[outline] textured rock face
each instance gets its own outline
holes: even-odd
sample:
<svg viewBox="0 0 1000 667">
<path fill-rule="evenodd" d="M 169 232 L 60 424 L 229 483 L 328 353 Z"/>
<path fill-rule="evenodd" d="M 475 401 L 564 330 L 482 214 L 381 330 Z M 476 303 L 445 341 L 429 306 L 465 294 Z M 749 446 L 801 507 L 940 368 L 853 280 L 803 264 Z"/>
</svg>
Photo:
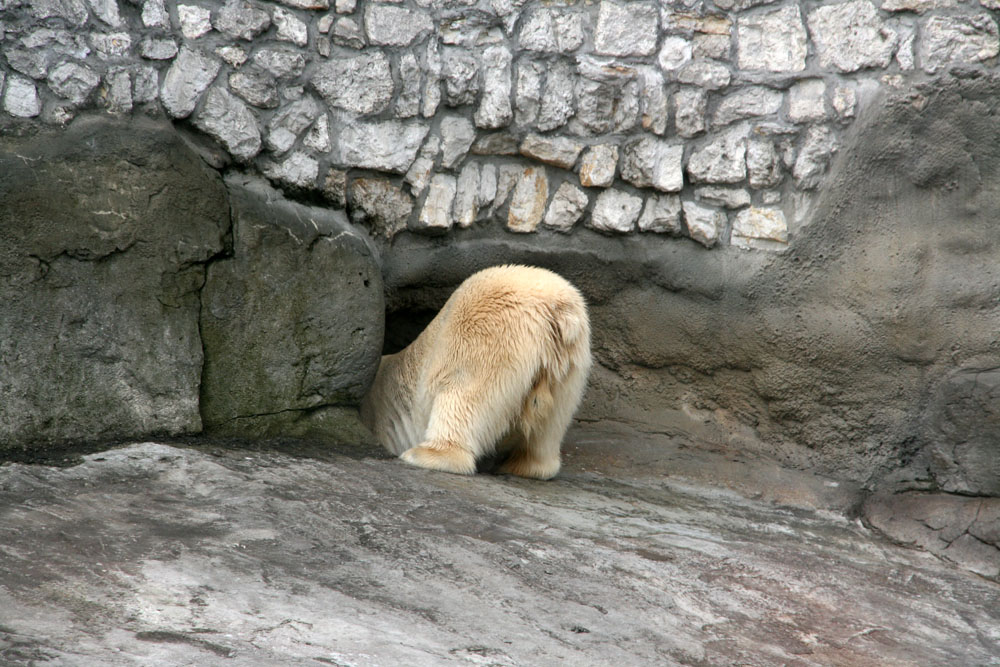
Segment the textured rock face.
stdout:
<svg viewBox="0 0 1000 667">
<path fill-rule="evenodd" d="M 829 162 L 846 132 L 875 94 L 954 67 L 990 72 L 1000 51 L 995 0 L 852 0 L 832 3 L 723 0 L 708 3 L 602 0 L 587 3 L 497 0 L 473 7 L 471 0 L 340 0 L 286 0 L 275 5 L 249 0 L 211 0 L 168 7 L 164 0 L 141 0 L 133 13 L 119 0 L 34 0 L 6 2 L 0 33 L 0 125 L 26 122 L 62 125 L 83 112 L 166 114 L 187 126 L 186 118 L 244 167 L 304 196 L 326 197 L 324 174 L 333 169 L 373 177 L 402 176 L 415 203 L 402 227 L 446 230 L 509 224 L 507 194 L 484 207 L 460 189 L 430 227 L 422 201 L 433 178 L 441 184 L 464 173 L 468 188 L 482 166 L 541 169 L 553 193 L 574 174 L 582 187 L 613 188 L 655 207 L 663 191 L 673 193 L 721 230 L 710 246 L 782 252 L 794 241 L 828 175 Z M 742 209 L 780 208 L 786 220 L 788 244 L 745 243 L 743 234 L 730 234 Z M 746 194 L 739 199 L 704 197 L 704 185 L 730 185 Z M 681 224 L 680 235 L 704 246 L 707 237 L 690 238 L 688 229 L 705 229 L 702 217 L 693 225 Z M 585 227 L 599 193 L 594 192 L 579 215 Z M 653 227 L 615 225 L 616 234 L 640 233 Z M 540 231 L 534 212 L 522 230 Z M 745 141 L 732 142 L 731 132 L 738 125 Z M 309 116 L 289 110 L 312 106 Z M 332 198 L 351 207 L 352 198 Z"/>
<path fill-rule="evenodd" d="M 0 447 L 5 448 L 100 438 L 195 433 L 201 430 L 199 408 L 202 350 L 198 329 L 199 290 L 204 280 L 206 262 L 223 251 L 229 216 L 226 192 L 218 175 L 208 170 L 168 126 L 139 119 L 115 123 L 95 119 L 76 123 L 63 133 L 0 139 L 0 356 L 4 378 L 0 386 Z"/>
<path fill-rule="evenodd" d="M 542 484 L 489 475 L 463 477 L 412 469 L 369 447 L 336 448 L 268 443 L 267 449 L 240 449 L 211 441 L 201 449 L 148 442 L 94 453 L 73 466 L 9 464 L 0 467 L 0 585 L 0 643 L 7 662 L 106 665 L 287 665 L 324 664 L 434 666 L 444 664 L 541 665 L 779 665 L 989 665 L 997 657 L 997 584 L 884 540 L 816 503 L 839 492 L 819 478 L 742 463 L 739 451 L 726 448 L 696 459 L 683 439 L 593 427 L 572 430 L 564 468 L 557 479 Z"/>
<path fill-rule="evenodd" d="M 792 221 L 780 205 L 745 205 L 741 187 L 699 186 L 701 201 L 681 201 L 681 220 L 676 219 L 677 201 L 652 207 L 605 190 L 590 205 L 590 217 L 571 235 L 534 242 L 462 239 L 446 248 L 420 245 L 413 239 L 399 238 L 385 256 L 390 311 L 421 293 L 408 287 L 431 279 L 457 284 L 469 271 L 499 261 L 523 261 L 556 269 L 581 287 L 590 305 L 598 367 L 581 411 L 586 419 L 622 418 L 673 430 L 711 421 L 718 441 L 863 483 L 881 493 L 938 491 L 951 504 L 959 496 L 997 497 L 998 489 L 996 331 L 1000 330 L 999 232 L 989 212 L 1000 208 L 1000 155 L 995 150 L 1000 114 L 1000 77 L 983 75 L 943 78 L 918 89 L 889 96 L 865 115 L 862 128 L 842 144 L 829 167 L 833 185 L 821 191 L 815 212 L 800 226 L 798 242 L 789 242 Z M 1000 549 L 975 545 L 990 529 L 992 518 L 968 533 L 959 513 L 937 520 L 931 532 L 945 531 L 937 553 L 993 578 L 1000 565 Z M 643 236 L 607 241 L 584 233 L 598 221 L 603 234 L 639 229 L 670 231 L 679 225 L 711 252 L 693 244 L 654 246 Z M 923 522 L 922 508 L 907 514 L 893 505 L 870 520 L 896 539 L 930 548 L 938 538 L 908 536 L 900 527 Z M 781 140 L 754 136 L 751 167 L 760 186 L 768 181 Z M 742 248 L 778 250 L 769 256 Z"/>
<path fill-rule="evenodd" d="M 343 214 L 281 201 L 266 184 L 227 178 L 234 214 L 234 256 L 213 263 L 209 268 L 202 297 L 201 330 L 205 352 L 202 413 L 207 431 L 238 435 L 288 434 L 336 436 L 346 417 L 342 407 L 357 403 L 373 377 L 380 355 L 383 332 L 382 286 L 378 269 L 364 239 L 349 226 Z"/>
</svg>

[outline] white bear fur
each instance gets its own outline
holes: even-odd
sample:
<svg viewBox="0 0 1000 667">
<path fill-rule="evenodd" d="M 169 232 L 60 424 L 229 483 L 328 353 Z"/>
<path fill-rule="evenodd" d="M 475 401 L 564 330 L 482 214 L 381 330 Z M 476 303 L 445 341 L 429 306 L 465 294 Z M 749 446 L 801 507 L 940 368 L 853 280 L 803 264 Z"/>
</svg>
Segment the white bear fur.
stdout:
<svg viewBox="0 0 1000 667">
<path fill-rule="evenodd" d="M 421 467 L 465 474 L 475 473 L 477 458 L 494 452 L 501 441 L 510 454 L 500 471 L 533 478 L 549 479 L 559 471 L 561 441 L 582 398 L 591 364 L 590 328 L 586 305 L 579 291 L 563 278 L 545 269 L 508 265 L 481 270 L 463 282 L 420 336 L 400 353 L 383 356 L 373 385 L 362 402 L 362 418 L 382 445 L 408 463 Z"/>
</svg>

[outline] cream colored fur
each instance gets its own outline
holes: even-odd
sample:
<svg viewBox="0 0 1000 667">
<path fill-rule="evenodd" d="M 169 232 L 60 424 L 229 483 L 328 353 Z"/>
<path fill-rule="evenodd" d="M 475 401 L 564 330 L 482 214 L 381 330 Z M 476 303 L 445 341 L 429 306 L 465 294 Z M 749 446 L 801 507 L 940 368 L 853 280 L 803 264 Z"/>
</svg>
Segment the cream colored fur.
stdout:
<svg viewBox="0 0 1000 667">
<path fill-rule="evenodd" d="M 561 442 L 582 397 L 591 363 L 590 328 L 585 302 L 576 288 L 556 274 L 543 269 L 523 266 L 499 266 L 480 271 L 463 282 L 428 326 L 412 344 L 397 354 L 383 356 L 373 385 L 362 404 L 362 418 L 385 447 L 412 465 L 464 474 L 474 474 L 478 457 L 493 453 L 501 441 L 510 452 L 500 471 L 548 480 L 559 471 Z"/>
</svg>

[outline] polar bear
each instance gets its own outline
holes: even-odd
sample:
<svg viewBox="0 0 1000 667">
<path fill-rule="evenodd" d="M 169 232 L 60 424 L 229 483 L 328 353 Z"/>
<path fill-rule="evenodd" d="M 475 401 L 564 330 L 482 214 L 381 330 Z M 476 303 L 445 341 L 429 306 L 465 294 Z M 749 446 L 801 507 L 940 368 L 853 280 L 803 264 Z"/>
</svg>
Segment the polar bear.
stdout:
<svg viewBox="0 0 1000 667">
<path fill-rule="evenodd" d="M 417 339 L 400 353 L 383 356 L 373 385 L 362 402 L 361 417 L 383 446 L 409 463 L 420 467 L 473 475 L 477 459 L 499 449 L 510 454 L 499 470 L 525 477 L 549 479 L 560 470 L 560 443 L 582 398 L 591 364 L 590 327 L 585 300 L 574 286 L 550 270 L 526 266 L 506 265 L 481 270 L 463 282 Z"/>
</svg>

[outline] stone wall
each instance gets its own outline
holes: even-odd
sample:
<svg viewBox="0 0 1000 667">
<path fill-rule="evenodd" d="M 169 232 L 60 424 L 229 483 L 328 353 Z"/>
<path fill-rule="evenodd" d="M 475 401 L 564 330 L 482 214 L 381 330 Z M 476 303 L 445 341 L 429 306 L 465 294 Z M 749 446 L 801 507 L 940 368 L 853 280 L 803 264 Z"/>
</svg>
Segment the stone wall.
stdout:
<svg viewBox="0 0 1000 667">
<path fill-rule="evenodd" d="M 395 3 L 348 0 L 216 1 L 0 0 L 0 82 L 3 122 L 31 119 L 58 125 L 93 107 L 115 114 L 160 113 L 213 137 L 233 161 L 257 169 L 285 189 L 318 193 L 385 238 L 405 229 L 439 233 L 492 220 L 519 234 L 545 227 L 566 233 L 581 225 L 609 234 L 684 235 L 703 245 L 782 250 L 802 226 L 845 129 L 876 90 L 897 87 L 957 65 L 993 68 L 999 48 L 995 0 L 882 0 L 823 4 L 752 0 L 523 3 L 510 0 L 415 0 Z"/>
</svg>

